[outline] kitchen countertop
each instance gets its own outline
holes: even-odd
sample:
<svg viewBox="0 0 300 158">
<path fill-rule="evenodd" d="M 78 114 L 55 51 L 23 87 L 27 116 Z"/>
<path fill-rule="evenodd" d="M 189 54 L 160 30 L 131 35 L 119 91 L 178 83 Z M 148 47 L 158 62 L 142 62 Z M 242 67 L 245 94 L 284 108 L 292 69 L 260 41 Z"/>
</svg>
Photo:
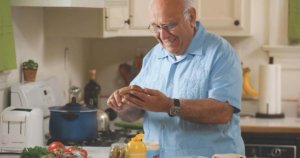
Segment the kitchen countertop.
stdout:
<svg viewBox="0 0 300 158">
<path fill-rule="evenodd" d="M 257 133 L 300 133 L 300 118 L 290 117 L 275 119 L 256 118 L 254 117 L 241 117 L 240 123 L 242 132 Z M 88 152 L 90 157 L 95 158 L 107 158 L 109 157 L 109 153 L 110 147 L 90 147 L 84 146 L 84 147 Z M 0 158 L 19 158 L 21 154 L 4 154 L 0 153 Z"/>
<path fill-rule="evenodd" d="M 93 158 L 108 158 L 109 156 L 110 147 L 88 147 L 84 146 L 83 148 L 87 150 L 88 151 L 88 155 Z M 1 152 L 0 157 L 1 158 L 20 158 L 20 154 L 2 154 Z"/>
<path fill-rule="evenodd" d="M 300 133 L 300 120 L 299 118 L 291 117 L 282 118 L 270 119 L 261 118 L 249 117 L 241 117 L 240 123 L 242 132 L 259 133 Z"/>
</svg>

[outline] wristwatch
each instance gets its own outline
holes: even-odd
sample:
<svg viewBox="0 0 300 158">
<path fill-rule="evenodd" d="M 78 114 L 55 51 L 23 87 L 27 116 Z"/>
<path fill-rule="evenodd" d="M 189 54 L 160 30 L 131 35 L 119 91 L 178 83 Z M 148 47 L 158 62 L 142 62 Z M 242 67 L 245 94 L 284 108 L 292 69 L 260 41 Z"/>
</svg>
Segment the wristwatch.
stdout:
<svg viewBox="0 0 300 158">
<path fill-rule="evenodd" d="M 170 109 L 168 115 L 171 117 L 177 116 L 179 114 L 180 110 L 180 103 L 179 99 L 171 99 L 173 100 L 173 104 Z"/>
</svg>

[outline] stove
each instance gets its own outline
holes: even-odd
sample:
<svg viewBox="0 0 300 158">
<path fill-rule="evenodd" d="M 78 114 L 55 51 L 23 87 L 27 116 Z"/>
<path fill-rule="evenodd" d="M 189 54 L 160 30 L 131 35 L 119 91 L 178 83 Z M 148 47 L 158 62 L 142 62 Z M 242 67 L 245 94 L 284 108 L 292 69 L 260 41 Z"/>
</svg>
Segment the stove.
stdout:
<svg viewBox="0 0 300 158">
<path fill-rule="evenodd" d="M 96 138 L 91 140 L 86 140 L 78 142 L 74 142 L 57 140 L 50 138 L 48 139 L 47 144 L 48 145 L 55 141 L 59 141 L 63 143 L 64 145 L 69 146 L 74 146 L 74 145 L 78 146 L 82 146 L 101 147 L 107 147 L 112 146 L 110 145 L 116 142 L 127 143 L 128 143 L 132 137 L 133 137 L 137 134 L 143 132 L 141 131 L 126 129 L 116 129 L 118 130 L 110 131 L 99 131 Z"/>
</svg>

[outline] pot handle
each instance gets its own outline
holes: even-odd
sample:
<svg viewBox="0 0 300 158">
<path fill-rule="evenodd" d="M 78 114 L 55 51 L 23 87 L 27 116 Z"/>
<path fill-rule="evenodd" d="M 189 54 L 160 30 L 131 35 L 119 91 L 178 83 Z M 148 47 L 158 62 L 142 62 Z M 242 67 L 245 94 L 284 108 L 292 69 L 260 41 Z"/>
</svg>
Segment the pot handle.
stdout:
<svg viewBox="0 0 300 158">
<path fill-rule="evenodd" d="M 72 112 L 68 112 L 66 113 L 62 113 L 61 115 L 64 119 L 68 121 L 72 121 L 76 120 L 79 116 L 78 114 Z"/>
</svg>

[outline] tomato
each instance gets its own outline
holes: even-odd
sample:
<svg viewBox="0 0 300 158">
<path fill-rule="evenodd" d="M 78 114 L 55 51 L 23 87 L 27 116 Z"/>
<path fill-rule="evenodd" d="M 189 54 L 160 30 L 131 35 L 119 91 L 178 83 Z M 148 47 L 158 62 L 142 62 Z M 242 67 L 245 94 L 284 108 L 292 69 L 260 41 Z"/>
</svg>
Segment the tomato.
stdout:
<svg viewBox="0 0 300 158">
<path fill-rule="evenodd" d="M 52 142 L 48 147 L 48 151 L 54 153 L 55 157 L 60 158 L 64 158 L 77 157 L 75 156 L 87 158 L 88 154 L 86 150 L 85 150 L 81 147 L 76 146 L 72 146 L 68 148 L 65 147 L 61 142 L 55 141 L 56 142 Z"/>
<path fill-rule="evenodd" d="M 51 151 L 58 148 L 62 149 L 64 152 L 66 150 L 65 146 L 60 142 L 59 141 L 55 141 L 51 143 L 48 147 L 48 151 Z"/>
<path fill-rule="evenodd" d="M 70 147 L 66 150 L 74 155 L 79 156 L 83 156 L 81 157 L 87 158 L 88 154 L 86 150 L 80 147 L 76 146 L 72 146 Z"/>
<path fill-rule="evenodd" d="M 63 155 L 65 152 L 62 148 L 58 147 L 59 148 L 55 148 L 51 150 L 52 154 L 53 152 L 54 154 L 57 158 L 60 158 L 62 154 Z"/>
</svg>

